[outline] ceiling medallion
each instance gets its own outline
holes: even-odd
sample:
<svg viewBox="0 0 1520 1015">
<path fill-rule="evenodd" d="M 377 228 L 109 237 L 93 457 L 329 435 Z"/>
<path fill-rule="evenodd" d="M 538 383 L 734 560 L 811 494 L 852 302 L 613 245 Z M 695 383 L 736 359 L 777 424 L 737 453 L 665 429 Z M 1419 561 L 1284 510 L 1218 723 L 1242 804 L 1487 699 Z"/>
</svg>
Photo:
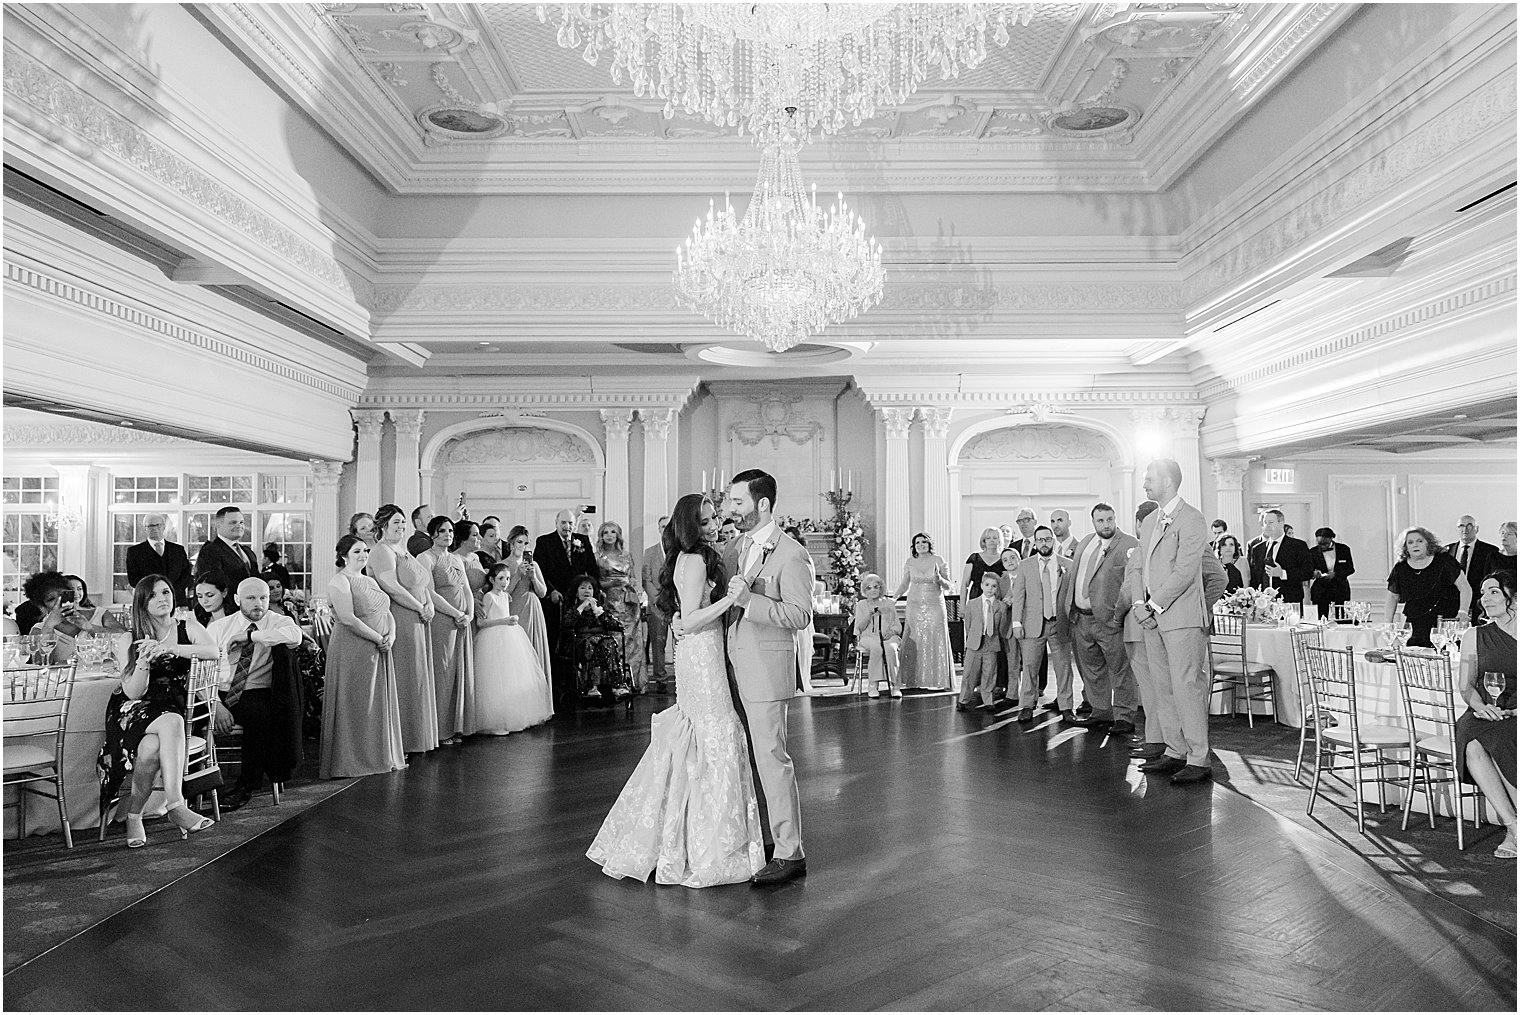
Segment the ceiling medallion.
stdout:
<svg viewBox="0 0 1520 1015">
<path fill-rule="evenodd" d="M 777 122 L 793 112 L 805 135 L 832 134 L 871 119 L 879 109 L 903 104 L 930 73 L 945 81 L 980 65 L 987 55 L 988 28 L 996 46 L 1008 43 L 1010 24 L 1028 26 L 1036 5 L 1027 3 L 584 3 L 562 5 L 557 39 L 562 48 L 581 49 L 584 61 L 594 65 L 608 53 L 614 84 L 628 77 L 638 95 L 663 99 L 665 118 L 672 118 L 678 109 L 762 138 L 791 125 Z M 539 20 L 547 22 L 547 5 L 538 5 Z"/>
<path fill-rule="evenodd" d="M 1100 104 L 1059 111 L 1048 116 L 1046 122 L 1050 129 L 1063 134 L 1081 136 L 1090 136 L 1112 132 L 1132 127 L 1138 118 L 1138 111 L 1126 106 L 1117 104 Z"/>
<path fill-rule="evenodd" d="M 450 103 L 425 109 L 416 114 L 418 121 L 427 131 L 450 139 L 471 140 L 481 140 L 497 136 L 505 132 L 508 125 L 502 117 L 485 110 L 457 103 Z"/>
<path fill-rule="evenodd" d="M 707 316 L 721 326 L 761 342 L 773 352 L 783 352 L 834 324 L 858 315 L 881 301 L 884 283 L 880 244 L 866 233 L 865 222 L 848 208 L 841 193 L 827 211 L 818 206 L 815 188 L 810 201 L 802 185 L 798 155 L 803 141 L 795 134 L 772 139 L 764 146 L 755 190 L 741 219 L 727 201 L 721 211 L 710 205 L 707 216 L 697 222 L 690 237 L 678 249 L 674 285 L 678 302 Z"/>
</svg>

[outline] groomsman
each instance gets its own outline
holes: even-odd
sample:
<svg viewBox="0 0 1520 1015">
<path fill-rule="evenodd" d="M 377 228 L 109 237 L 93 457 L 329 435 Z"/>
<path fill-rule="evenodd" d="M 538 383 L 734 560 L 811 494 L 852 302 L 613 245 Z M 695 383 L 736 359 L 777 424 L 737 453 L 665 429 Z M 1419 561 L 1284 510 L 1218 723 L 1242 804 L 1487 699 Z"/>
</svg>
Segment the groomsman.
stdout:
<svg viewBox="0 0 1520 1015">
<path fill-rule="evenodd" d="M 1145 638 L 1147 662 L 1155 677 L 1165 750 L 1162 756 L 1140 766 L 1144 773 L 1171 774 L 1173 783 L 1184 784 L 1209 780 L 1208 705 L 1211 683 L 1205 666 L 1209 617 L 1202 570 L 1208 542 L 1207 524 L 1198 508 L 1184 502 L 1179 492 L 1183 472 L 1175 459 L 1158 459 L 1148 464 L 1144 479 L 1145 495 L 1163 506 L 1147 518 L 1140 533 L 1139 567 L 1130 569 L 1131 610 L 1138 611 Z"/>
<path fill-rule="evenodd" d="M 1148 664 L 1144 629 L 1139 622 L 1147 613 L 1132 608 L 1132 589 L 1140 580 L 1143 553 L 1137 539 L 1135 548 L 1125 551 L 1124 621 L 1123 640 L 1131 671 L 1136 680 L 1145 718 L 1143 741 L 1132 751 L 1132 755 L 1148 761 L 1161 757 L 1166 746 L 1162 732 L 1160 698 L 1162 692 L 1160 682 L 1165 675 L 1154 673 Z M 1137 532 L 1143 530 L 1146 518 L 1160 507 L 1154 500 L 1145 500 L 1138 505 L 1135 518 Z"/>
<path fill-rule="evenodd" d="M 1472 515 L 1462 515 L 1457 522 L 1458 541 L 1446 545 L 1446 549 L 1460 565 L 1472 590 L 1480 589 L 1483 580 L 1493 569 L 1493 562 L 1499 551 L 1499 547 L 1478 539 L 1479 527 Z M 1479 597 L 1475 592 L 1470 609 L 1471 622 L 1475 624 L 1482 614 Z"/>
<path fill-rule="evenodd" d="M 1050 525 L 1055 537 L 1055 552 L 1071 560 L 1076 549 L 1078 541 L 1071 533 L 1071 526 L 1069 513 L 1063 509 L 1057 509 L 1051 513 Z"/>
<path fill-rule="evenodd" d="M 669 515 L 659 517 L 656 529 L 657 539 L 644 550 L 641 563 L 641 584 L 647 600 L 647 618 L 648 646 L 656 690 L 662 693 L 667 690 L 668 676 L 666 654 L 669 626 L 669 620 L 659 608 L 658 601 L 661 574 L 666 556 L 665 531 L 669 521 Z"/>
<path fill-rule="evenodd" d="M 423 504 L 416 507 L 411 514 L 411 521 L 414 527 L 414 532 L 409 535 L 406 546 L 408 553 L 415 557 L 432 547 L 432 539 L 427 533 L 426 529 L 429 519 L 429 504 Z"/>
<path fill-rule="evenodd" d="M 196 578 L 212 570 L 221 572 L 228 580 L 229 588 L 234 589 L 246 578 L 260 575 L 258 558 L 250 547 L 240 542 L 245 533 L 246 525 L 243 513 L 237 506 L 227 506 L 215 513 L 213 525 L 218 536 L 205 542 L 200 549 L 195 564 Z"/>
<path fill-rule="evenodd" d="M 1034 555 L 1021 562 L 1011 585 L 1009 603 L 1012 619 L 1010 633 L 1020 640 L 1022 670 L 1019 689 L 1020 721 L 1031 721 L 1038 696 L 1038 672 L 1048 648 L 1052 657 L 1057 687 L 1057 708 L 1067 722 L 1076 719 L 1072 709 L 1071 650 L 1066 631 L 1058 622 L 1057 592 L 1070 563 L 1055 553 L 1055 536 L 1049 526 L 1039 526 L 1034 533 Z"/>
<path fill-rule="evenodd" d="M 1307 545 L 1302 541 L 1284 532 L 1284 515 L 1279 509 L 1269 509 L 1264 516 L 1263 540 L 1250 551 L 1250 584 L 1252 588 L 1277 590 L 1283 603 L 1303 603 L 1305 586 L 1314 576 L 1314 562 Z"/>
<path fill-rule="evenodd" d="M 1059 620 L 1069 628 L 1073 651 L 1088 703 L 1092 706 L 1091 717 L 1077 720 L 1077 725 L 1108 730 L 1111 734 L 1126 735 L 1135 731 L 1133 720 L 1138 703 L 1136 683 L 1124 645 L 1123 626 L 1130 604 L 1124 593 L 1124 574 L 1129 551 L 1139 545 L 1136 539 L 1118 529 L 1113 506 L 1100 502 L 1091 511 L 1094 532 L 1078 543 L 1059 592 Z"/>
<path fill-rule="evenodd" d="M 166 519 L 163 514 L 151 514 L 146 517 L 143 524 L 147 536 L 145 540 L 128 548 L 126 558 L 126 569 L 128 584 L 133 587 L 146 576 L 156 574 L 164 576 L 173 588 L 177 606 L 188 606 L 190 601 L 190 587 L 193 579 L 190 561 L 184 546 L 165 539 Z"/>
</svg>

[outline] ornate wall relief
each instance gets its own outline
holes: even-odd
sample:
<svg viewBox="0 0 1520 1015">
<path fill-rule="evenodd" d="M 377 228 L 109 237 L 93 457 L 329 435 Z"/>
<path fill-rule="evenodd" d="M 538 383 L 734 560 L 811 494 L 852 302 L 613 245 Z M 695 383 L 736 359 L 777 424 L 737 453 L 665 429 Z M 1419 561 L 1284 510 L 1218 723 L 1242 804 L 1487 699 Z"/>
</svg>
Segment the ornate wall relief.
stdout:
<svg viewBox="0 0 1520 1015">
<path fill-rule="evenodd" d="M 596 465 L 596 457 L 584 442 L 569 434 L 537 428 L 524 427 L 497 430 L 472 434 L 450 442 L 444 450 L 443 461 L 445 465 L 490 465 L 506 463 L 539 463 Z"/>
<path fill-rule="evenodd" d="M 1118 461 L 1120 456 L 1112 441 L 1098 432 L 1064 424 L 1030 424 L 991 431 L 977 436 L 967 443 L 960 453 L 959 462 L 963 464 L 1021 461 Z"/>
</svg>

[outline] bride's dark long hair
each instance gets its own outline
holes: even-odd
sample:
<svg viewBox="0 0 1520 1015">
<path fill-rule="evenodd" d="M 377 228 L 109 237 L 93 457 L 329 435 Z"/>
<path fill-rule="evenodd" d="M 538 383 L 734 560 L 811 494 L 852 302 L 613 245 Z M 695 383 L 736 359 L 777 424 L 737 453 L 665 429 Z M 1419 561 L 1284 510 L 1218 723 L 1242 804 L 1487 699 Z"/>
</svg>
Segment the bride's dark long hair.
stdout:
<svg viewBox="0 0 1520 1015">
<path fill-rule="evenodd" d="M 662 539 L 666 552 L 665 561 L 661 571 L 657 606 L 668 617 L 675 617 L 679 611 L 679 600 L 674 581 L 674 568 L 680 553 L 700 554 L 705 562 L 707 578 L 718 588 L 724 588 L 727 580 L 722 560 L 717 550 L 701 538 L 701 513 L 703 504 L 711 504 L 702 494 L 690 493 L 681 497 L 676 504 Z"/>
</svg>

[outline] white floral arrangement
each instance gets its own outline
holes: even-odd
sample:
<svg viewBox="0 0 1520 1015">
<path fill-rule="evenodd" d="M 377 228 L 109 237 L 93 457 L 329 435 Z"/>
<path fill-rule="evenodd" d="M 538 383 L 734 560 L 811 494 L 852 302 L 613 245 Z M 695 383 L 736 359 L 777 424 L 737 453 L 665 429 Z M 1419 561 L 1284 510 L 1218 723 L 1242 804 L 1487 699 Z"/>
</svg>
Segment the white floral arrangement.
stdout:
<svg viewBox="0 0 1520 1015">
<path fill-rule="evenodd" d="M 835 543 L 829 554 L 835 578 L 835 591 L 852 605 L 859 594 L 860 578 L 864 568 L 864 533 L 859 512 L 842 510 L 836 516 L 834 529 Z"/>
<path fill-rule="evenodd" d="M 1249 622 L 1271 622 L 1277 619 L 1277 609 L 1280 604 L 1280 596 L 1278 590 L 1258 589 L 1243 587 L 1221 599 L 1216 606 L 1216 611 L 1226 615 L 1243 617 Z"/>
</svg>

